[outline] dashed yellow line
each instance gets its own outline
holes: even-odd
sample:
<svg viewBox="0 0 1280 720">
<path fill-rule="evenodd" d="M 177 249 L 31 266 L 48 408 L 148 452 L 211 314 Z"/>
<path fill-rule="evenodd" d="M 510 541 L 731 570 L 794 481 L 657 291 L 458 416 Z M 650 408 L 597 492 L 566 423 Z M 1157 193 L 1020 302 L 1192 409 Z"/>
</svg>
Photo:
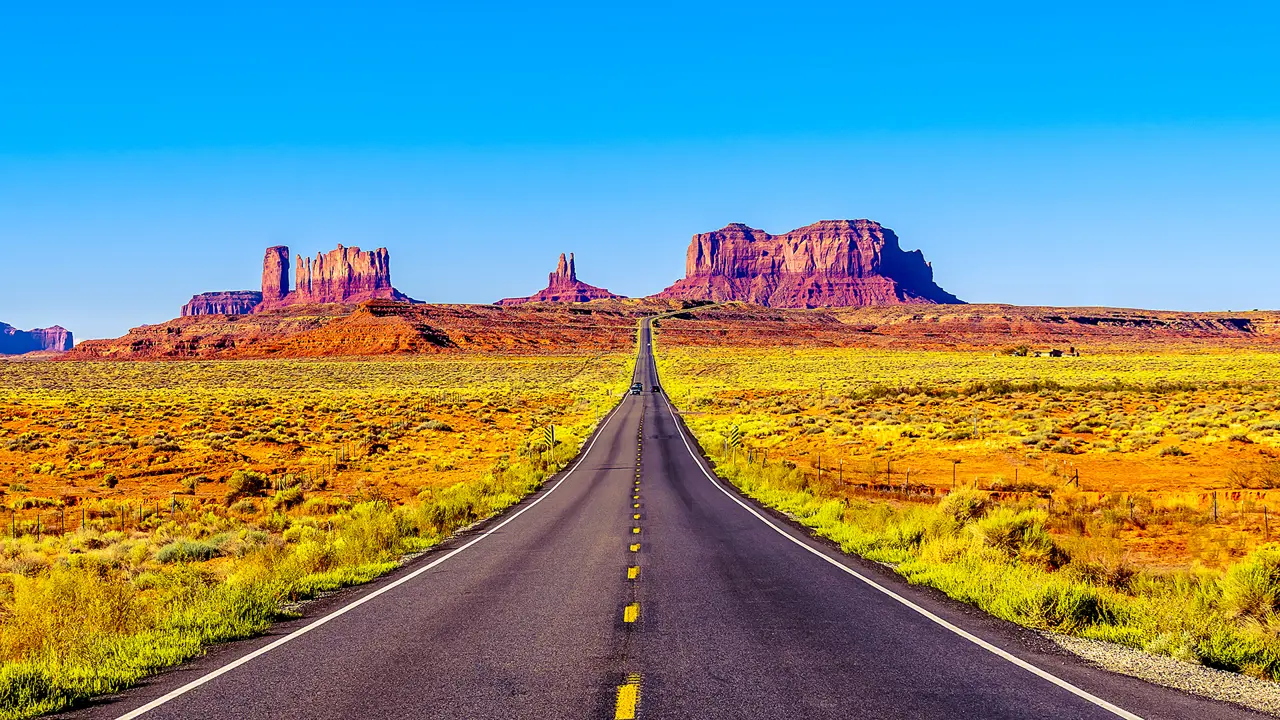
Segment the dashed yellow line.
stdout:
<svg viewBox="0 0 1280 720">
<path fill-rule="evenodd" d="M 638 527 L 633 527 L 632 530 L 633 534 L 639 534 L 642 530 Z"/>
<path fill-rule="evenodd" d="M 633 580 L 637 579 L 639 574 L 640 570 L 639 566 L 630 566 L 627 572 L 627 576 L 629 580 Z"/>
<path fill-rule="evenodd" d="M 634 553 L 639 551 L 641 546 L 640 547 L 640 543 L 635 543 L 630 545 L 630 551 Z"/>
<path fill-rule="evenodd" d="M 640 508 L 640 504 L 639 503 L 635 503 L 634 505 L 633 503 L 633 508 L 636 509 Z M 638 499 L 638 498 L 639 497 L 635 498 Z"/>
<path fill-rule="evenodd" d="M 639 520 L 641 517 L 639 513 L 635 513 L 637 514 L 633 514 L 633 519 L 635 520 Z"/>
<path fill-rule="evenodd" d="M 640 676 L 636 674 L 630 674 L 626 683 L 617 687 L 615 716 L 615 720 L 636 720 L 640 693 Z"/>
<path fill-rule="evenodd" d="M 638 602 L 633 602 L 624 607 L 624 623 L 634 623 L 638 620 L 640 611 L 640 606 Z"/>
</svg>

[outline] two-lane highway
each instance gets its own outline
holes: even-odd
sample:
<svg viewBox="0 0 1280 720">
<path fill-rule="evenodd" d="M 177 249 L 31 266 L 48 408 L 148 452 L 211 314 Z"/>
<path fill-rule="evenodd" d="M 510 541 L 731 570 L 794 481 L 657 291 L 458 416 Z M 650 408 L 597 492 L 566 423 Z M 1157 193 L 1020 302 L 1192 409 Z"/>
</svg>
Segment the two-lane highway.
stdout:
<svg viewBox="0 0 1280 720">
<path fill-rule="evenodd" d="M 217 648 L 207 658 L 70 716 L 88 718 L 628 718 L 939 718 L 1253 718 L 1262 716 L 1092 668 L 1070 657 L 1042 650 L 1015 629 L 904 583 L 882 568 L 842 555 L 741 497 L 714 477 L 658 385 L 647 321 L 642 327 L 635 376 L 646 392 L 624 398 L 568 471 L 507 515 L 375 584 L 318 604 L 307 618 L 283 624 L 267 637 Z"/>
</svg>

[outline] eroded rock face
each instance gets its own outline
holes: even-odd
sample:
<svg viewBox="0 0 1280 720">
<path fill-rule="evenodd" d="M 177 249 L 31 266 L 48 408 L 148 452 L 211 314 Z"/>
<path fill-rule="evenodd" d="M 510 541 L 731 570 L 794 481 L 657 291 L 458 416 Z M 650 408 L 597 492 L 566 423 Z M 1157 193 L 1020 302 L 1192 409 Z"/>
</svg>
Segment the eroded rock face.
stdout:
<svg viewBox="0 0 1280 720">
<path fill-rule="evenodd" d="M 370 251 L 362 251 L 357 247 L 346 248 L 340 244 L 336 249 L 327 253 L 318 253 L 315 258 L 297 258 L 295 291 L 284 298 L 284 304 L 339 303 L 356 303 L 375 299 L 408 300 L 391 286 L 389 254 L 385 247 Z"/>
<path fill-rule="evenodd" d="M 604 289 L 589 285 L 577 279 L 575 262 L 573 253 L 568 254 L 568 258 L 562 253 L 559 258 L 556 270 L 548 274 L 548 286 L 534 295 L 522 298 L 506 298 L 495 303 L 501 305 L 516 305 L 531 302 L 551 302 L 574 303 L 605 299 L 619 299 L 623 297 Z"/>
<path fill-rule="evenodd" d="M 284 298 L 289 292 L 290 268 L 290 249 L 285 246 L 274 246 L 268 248 L 265 252 L 263 267 L 261 300 L 265 302 L 277 302 Z"/>
<path fill-rule="evenodd" d="M 376 299 L 414 302 L 391 286 L 388 250 L 384 248 L 362 252 L 358 247 L 346 248 L 340 244 L 334 251 L 317 254 L 315 258 L 297 257 L 295 288 L 290 291 L 290 249 L 285 246 L 268 247 L 264 255 L 262 275 L 262 291 L 222 291 L 196 295 L 182 310 L 182 317 L 201 315 L 243 315 L 300 304 L 331 303 L 358 303 Z"/>
<path fill-rule="evenodd" d="M 42 351 L 63 352 L 71 350 L 74 344 L 73 334 L 60 326 L 23 331 L 5 323 L 0 323 L 0 355 L 15 355 Z"/>
<path fill-rule="evenodd" d="M 800 308 L 962 302 L 933 282 L 932 268 L 920 251 L 903 251 L 894 232 L 871 220 L 824 221 L 775 236 L 742 224 L 732 224 L 720 230 L 694 236 L 686 256 L 686 277 L 658 294 L 659 298 L 741 301 L 774 307 Z"/>
<path fill-rule="evenodd" d="M 195 296 L 182 308 L 181 317 L 204 315 L 243 315 L 252 313 L 257 306 L 261 304 L 264 295 L 257 291 L 223 291 L 199 294 Z"/>
</svg>

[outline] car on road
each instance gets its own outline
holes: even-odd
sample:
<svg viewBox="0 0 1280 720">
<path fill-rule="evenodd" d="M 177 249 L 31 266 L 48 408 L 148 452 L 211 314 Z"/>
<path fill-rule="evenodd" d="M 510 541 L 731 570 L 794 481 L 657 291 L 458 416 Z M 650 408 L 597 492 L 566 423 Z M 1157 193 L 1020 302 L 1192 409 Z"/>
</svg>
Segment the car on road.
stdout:
<svg viewBox="0 0 1280 720">
<path fill-rule="evenodd" d="M 630 395 L 639 395 L 643 392 L 643 387 L 641 383 L 633 383 L 630 388 Z"/>
</svg>

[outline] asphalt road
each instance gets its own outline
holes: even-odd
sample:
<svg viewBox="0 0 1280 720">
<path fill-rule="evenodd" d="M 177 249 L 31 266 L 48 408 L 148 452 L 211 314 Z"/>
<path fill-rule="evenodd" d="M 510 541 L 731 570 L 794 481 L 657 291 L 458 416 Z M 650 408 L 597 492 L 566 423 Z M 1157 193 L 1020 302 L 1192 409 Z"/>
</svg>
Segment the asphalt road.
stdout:
<svg viewBox="0 0 1280 720">
<path fill-rule="evenodd" d="M 380 581 L 315 603 L 300 620 L 280 624 L 268 636 L 215 648 L 206 657 L 65 717 L 174 719 L 353 718 L 733 718 L 947 719 L 968 718 L 1260 718 L 1256 714 L 1102 671 L 1046 647 L 1040 638 L 902 581 L 882 567 L 842 555 L 715 481 L 657 384 L 645 326 L 635 374 L 647 392 L 624 398 L 570 469 L 512 511 Z"/>
</svg>

